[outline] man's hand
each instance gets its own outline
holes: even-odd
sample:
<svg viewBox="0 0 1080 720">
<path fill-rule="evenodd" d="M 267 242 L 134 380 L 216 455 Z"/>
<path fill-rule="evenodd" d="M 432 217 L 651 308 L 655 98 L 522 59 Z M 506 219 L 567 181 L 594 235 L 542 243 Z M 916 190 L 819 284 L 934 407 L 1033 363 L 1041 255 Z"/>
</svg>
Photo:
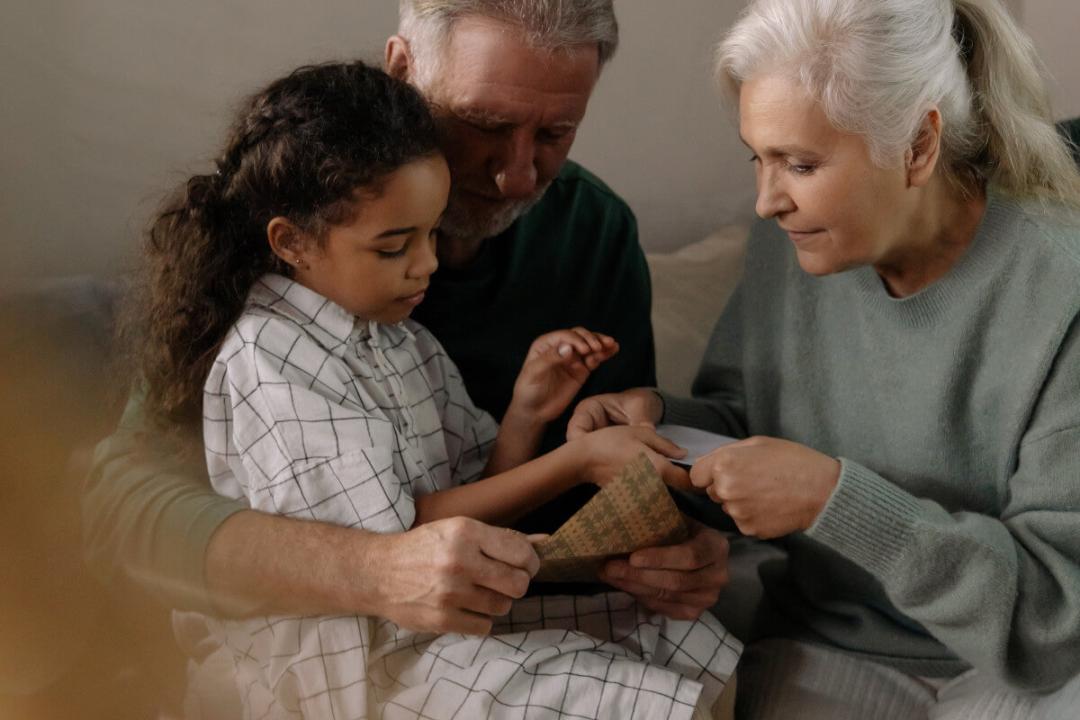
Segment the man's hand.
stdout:
<svg viewBox="0 0 1080 720">
<path fill-rule="evenodd" d="M 369 581 L 381 594 L 379 611 L 371 613 L 387 618 L 407 629 L 442 633 L 451 632 L 480 635 L 490 633 L 493 619 L 509 612 L 513 600 L 523 597 L 531 579 L 539 569 L 539 558 L 526 536 L 513 530 L 491 526 L 467 518 L 455 517 L 419 526 L 405 533 L 378 536 L 382 542 L 373 547 L 376 573 Z"/>
<path fill-rule="evenodd" d="M 539 559 L 525 534 L 460 517 L 434 521 L 402 533 L 384 534 L 245 510 L 232 515 L 213 536 L 207 554 L 207 583 L 221 614 L 236 617 L 266 614 L 357 614 L 388 618 L 408 630 L 481 634 L 491 631 L 492 619 L 509 611 L 512 601 L 523 596 L 531 579 L 539 569 Z"/>
<path fill-rule="evenodd" d="M 691 534 L 689 540 L 677 545 L 643 549 L 631 554 L 629 558 L 612 560 L 605 565 L 600 574 L 601 580 L 632 595 L 643 605 L 653 611 L 672 618 L 689 620 L 696 619 L 717 602 L 720 592 L 728 583 L 728 542 L 720 532 L 687 518 Z"/>
<path fill-rule="evenodd" d="M 717 449 L 696 461 L 689 475 L 695 487 L 702 489 L 731 517 L 743 534 L 768 539 L 808 529 L 823 509 L 839 480 L 840 464 L 838 460 L 798 443 L 769 437 L 753 437 Z"/>
<path fill-rule="evenodd" d="M 561 330 L 543 334 L 532 343 L 514 387 L 512 401 L 508 412 L 533 418 L 542 422 L 550 422 L 562 414 L 580 390 L 590 373 L 618 352 L 618 343 L 609 336 L 578 327 L 569 330 Z"/>
<path fill-rule="evenodd" d="M 572 441 L 586 434 L 606 427 L 618 425 L 640 425 L 652 427 L 663 417 L 663 402 L 656 392 L 647 388 L 635 388 L 619 393 L 596 395 L 585 399 L 578 404 L 568 424 L 567 431 L 567 440 Z"/>
</svg>

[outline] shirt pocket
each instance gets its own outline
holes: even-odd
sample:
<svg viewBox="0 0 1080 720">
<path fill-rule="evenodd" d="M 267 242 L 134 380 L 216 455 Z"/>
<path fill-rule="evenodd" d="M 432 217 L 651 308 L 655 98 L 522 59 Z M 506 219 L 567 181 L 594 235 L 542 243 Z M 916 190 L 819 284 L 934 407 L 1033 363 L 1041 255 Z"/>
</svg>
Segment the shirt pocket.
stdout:
<svg viewBox="0 0 1080 720">
<path fill-rule="evenodd" d="M 395 474 L 392 451 L 387 446 L 361 449 L 333 457 L 294 460 L 275 477 L 267 479 L 263 487 L 252 490 L 252 508 L 275 514 L 307 519 L 383 533 L 404 531 L 411 527 L 415 518 L 415 509 L 411 489 Z M 244 456 L 245 465 L 251 458 Z"/>
</svg>

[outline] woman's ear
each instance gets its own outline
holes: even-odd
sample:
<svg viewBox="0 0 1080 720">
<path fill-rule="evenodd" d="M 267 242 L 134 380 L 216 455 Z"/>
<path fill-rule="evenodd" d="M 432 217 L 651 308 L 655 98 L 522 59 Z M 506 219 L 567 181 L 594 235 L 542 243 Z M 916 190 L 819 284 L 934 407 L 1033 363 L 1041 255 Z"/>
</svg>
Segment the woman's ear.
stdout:
<svg viewBox="0 0 1080 720">
<path fill-rule="evenodd" d="M 309 266 L 306 257 L 308 246 L 306 235 L 292 222 L 283 216 L 276 216 L 270 220 L 266 228 L 267 240 L 272 252 L 290 266 L 300 269 L 305 269 Z"/>
<path fill-rule="evenodd" d="M 916 138 L 905 154 L 905 158 L 909 187 L 921 187 L 926 185 L 932 176 L 940 159 L 941 145 L 942 123 L 941 115 L 937 108 L 932 108 L 925 116 Z"/>
<path fill-rule="evenodd" d="M 385 71 L 392 77 L 400 81 L 409 82 L 411 74 L 412 58 L 408 41 L 399 35 L 394 35 L 387 39 L 385 50 Z"/>
</svg>

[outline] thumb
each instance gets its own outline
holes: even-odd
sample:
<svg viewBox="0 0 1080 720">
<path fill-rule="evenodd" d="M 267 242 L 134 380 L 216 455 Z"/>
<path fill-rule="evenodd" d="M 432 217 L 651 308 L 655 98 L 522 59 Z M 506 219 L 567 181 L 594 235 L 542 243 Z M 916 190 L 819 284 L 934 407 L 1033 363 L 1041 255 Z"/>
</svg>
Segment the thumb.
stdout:
<svg viewBox="0 0 1080 720">
<path fill-rule="evenodd" d="M 567 425 L 567 440 L 572 441 L 601 428 L 605 427 L 609 424 L 607 416 L 602 406 L 592 398 L 587 398 L 577 405 Z"/>
<path fill-rule="evenodd" d="M 638 423 L 634 426 L 640 428 L 640 432 L 636 433 L 639 439 L 646 445 L 653 450 L 667 457 L 679 459 L 683 457 L 687 454 L 686 450 L 668 439 L 656 434 L 655 429 L 651 424 Z"/>
<path fill-rule="evenodd" d="M 674 488 L 695 493 L 701 493 L 691 482 L 689 473 L 683 468 L 675 465 L 660 456 L 656 456 L 653 461 L 658 470 L 665 485 Z"/>
</svg>

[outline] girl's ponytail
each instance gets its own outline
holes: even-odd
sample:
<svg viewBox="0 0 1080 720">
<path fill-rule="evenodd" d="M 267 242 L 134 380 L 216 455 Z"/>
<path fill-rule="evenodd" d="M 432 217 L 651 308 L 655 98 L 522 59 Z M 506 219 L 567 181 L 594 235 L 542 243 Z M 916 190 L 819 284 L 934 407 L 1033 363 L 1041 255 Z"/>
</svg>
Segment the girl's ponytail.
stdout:
<svg viewBox="0 0 1080 720">
<path fill-rule="evenodd" d="M 240 211 L 227 199 L 229 178 L 221 173 L 193 176 L 166 203 L 152 223 L 147 234 L 139 280 L 121 327 L 145 384 L 147 405 L 153 418 L 168 424 L 188 425 L 201 419 L 201 389 L 227 330 L 239 316 L 252 283 L 268 271 L 284 271 L 284 264 L 271 252 L 265 241 L 244 243 L 244 232 L 237 229 Z"/>
<path fill-rule="evenodd" d="M 1040 197 L 1076 207 L 1080 206 L 1080 176 L 1067 144 L 1054 125 L 1042 67 L 1031 41 L 1017 26 L 997 0 L 953 0 L 956 14 L 954 30 L 973 90 L 977 132 L 981 134 L 982 152 L 969 161 L 972 171 L 1013 195 Z"/>
</svg>

